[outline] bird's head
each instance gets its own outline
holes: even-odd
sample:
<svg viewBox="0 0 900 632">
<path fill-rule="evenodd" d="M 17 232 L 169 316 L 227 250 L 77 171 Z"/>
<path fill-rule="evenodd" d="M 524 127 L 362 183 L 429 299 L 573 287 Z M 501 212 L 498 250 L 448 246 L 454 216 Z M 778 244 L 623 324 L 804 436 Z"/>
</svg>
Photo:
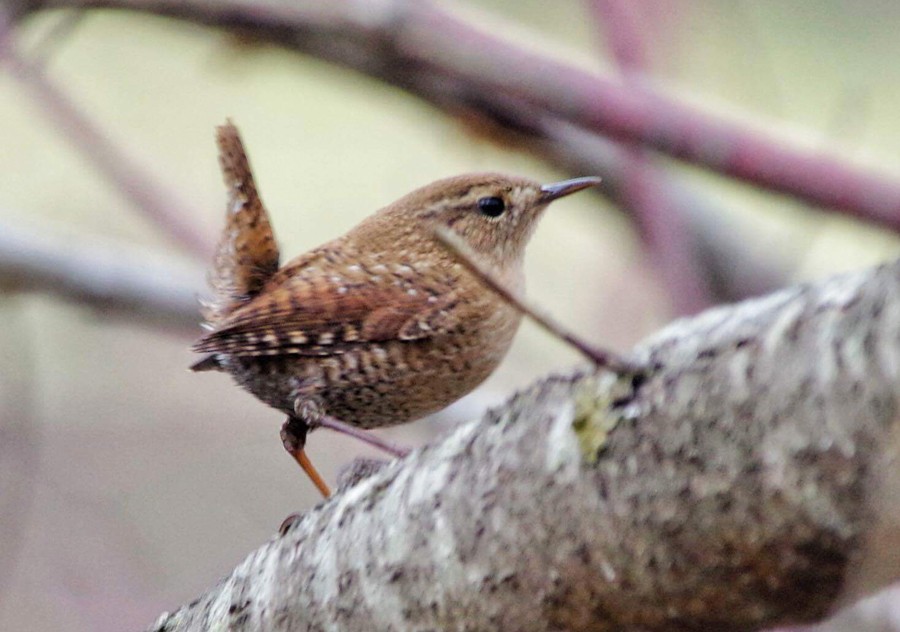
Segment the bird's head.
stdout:
<svg viewBox="0 0 900 632">
<path fill-rule="evenodd" d="M 490 173 L 464 175 L 435 181 L 401 198 L 371 218 L 372 223 L 388 222 L 392 226 L 397 249 L 413 241 L 433 245 L 435 226 L 443 226 L 458 234 L 474 251 L 488 262 L 502 269 L 522 262 L 525 248 L 544 209 L 553 201 L 599 183 L 598 177 L 584 177 L 544 185 L 526 178 Z"/>
</svg>

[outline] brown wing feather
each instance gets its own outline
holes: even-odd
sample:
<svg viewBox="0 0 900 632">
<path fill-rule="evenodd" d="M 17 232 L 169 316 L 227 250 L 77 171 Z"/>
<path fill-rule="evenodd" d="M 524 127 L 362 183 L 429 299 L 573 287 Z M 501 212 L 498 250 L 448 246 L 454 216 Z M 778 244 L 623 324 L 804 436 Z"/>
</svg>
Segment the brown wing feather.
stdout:
<svg viewBox="0 0 900 632">
<path fill-rule="evenodd" d="M 194 347 L 195 351 L 241 355 L 328 355 L 341 353 L 359 344 L 397 340 L 419 340 L 448 332 L 457 325 L 452 307 L 457 298 L 452 279 L 431 274 L 425 279 L 415 277 L 412 267 L 400 265 L 399 272 L 393 273 L 384 266 L 379 266 L 379 274 L 363 274 L 355 279 L 350 275 L 322 273 L 312 274 L 279 275 L 278 282 L 235 312 L 219 328 L 203 337 Z"/>
</svg>

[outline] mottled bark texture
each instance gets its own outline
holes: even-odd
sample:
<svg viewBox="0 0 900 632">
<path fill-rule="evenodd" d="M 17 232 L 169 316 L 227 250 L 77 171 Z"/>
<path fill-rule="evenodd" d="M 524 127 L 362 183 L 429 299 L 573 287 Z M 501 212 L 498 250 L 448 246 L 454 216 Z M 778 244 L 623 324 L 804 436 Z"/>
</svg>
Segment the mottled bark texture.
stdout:
<svg viewBox="0 0 900 632">
<path fill-rule="evenodd" d="M 478 420 L 339 491 L 248 557 L 227 579 L 191 604 L 161 617 L 151 630 L 614 630 L 618 631 L 755 630 L 774 624 L 817 620 L 839 605 L 900 579 L 897 439 L 900 360 L 900 261 L 680 320 L 638 347 L 631 356 L 650 367 L 645 379 L 613 379 L 609 374 L 584 372 L 545 379 Z"/>
</svg>

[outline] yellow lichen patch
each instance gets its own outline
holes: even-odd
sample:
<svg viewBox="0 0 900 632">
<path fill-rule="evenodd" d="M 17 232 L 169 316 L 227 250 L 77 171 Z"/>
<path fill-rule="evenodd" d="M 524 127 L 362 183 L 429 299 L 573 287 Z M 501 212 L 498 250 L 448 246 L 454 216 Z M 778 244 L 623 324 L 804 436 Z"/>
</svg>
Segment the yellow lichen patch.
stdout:
<svg viewBox="0 0 900 632">
<path fill-rule="evenodd" d="M 606 442 L 608 434 L 616 425 L 621 417 L 620 412 L 614 408 L 612 404 L 630 396 L 633 391 L 631 375 L 617 376 L 608 372 L 596 378 L 584 381 L 574 397 L 575 409 L 571 424 L 579 443 L 583 460 L 591 464 L 595 463 Z"/>
</svg>

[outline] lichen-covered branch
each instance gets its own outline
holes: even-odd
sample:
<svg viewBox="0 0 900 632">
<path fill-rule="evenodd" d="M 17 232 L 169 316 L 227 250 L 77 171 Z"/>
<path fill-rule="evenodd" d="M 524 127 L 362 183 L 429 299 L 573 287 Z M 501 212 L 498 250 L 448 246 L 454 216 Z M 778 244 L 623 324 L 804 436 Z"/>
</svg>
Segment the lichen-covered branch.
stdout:
<svg viewBox="0 0 900 632">
<path fill-rule="evenodd" d="M 619 631 L 754 630 L 773 625 L 816 620 L 838 606 L 900 579 L 900 434 L 900 261 L 879 268 L 849 274 L 676 322 L 635 349 L 631 357 L 648 367 L 643 377 L 618 379 L 604 372 L 578 372 L 541 381 L 501 407 L 343 489 L 246 558 L 229 577 L 193 603 L 160 618 L 152 631 L 216 630 L 614 630 Z"/>
</svg>

